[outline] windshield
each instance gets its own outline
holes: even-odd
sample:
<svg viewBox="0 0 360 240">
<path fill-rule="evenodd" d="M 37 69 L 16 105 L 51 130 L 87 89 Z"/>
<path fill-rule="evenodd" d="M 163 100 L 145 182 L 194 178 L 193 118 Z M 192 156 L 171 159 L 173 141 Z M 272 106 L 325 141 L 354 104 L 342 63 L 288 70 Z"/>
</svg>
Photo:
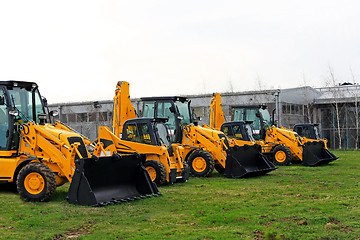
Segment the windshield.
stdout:
<svg viewBox="0 0 360 240">
<path fill-rule="evenodd" d="M 37 89 L 34 94 L 35 98 L 33 102 L 33 97 L 33 96 L 32 92 L 24 88 L 16 87 L 12 88 L 14 89 L 9 90 L 10 95 L 11 103 L 20 113 L 19 114 L 23 121 L 27 122 L 33 120 L 39 123 L 38 115 L 40 114 L 44 114 L 45 113 L 43 107 L 40 95 Z M 33 103 L 34 101 L 35 103 L 35 115 L 34 117 L 33 107 Z"/>
<path fill-rule="evenodd" d="M 5 103 L 4 105 L 0 105 L 0 149 L 5 148 L 6 148 L 7 143 L 8 139 L 8 134 L 9 124 L 8 113 Z M 5 95 L 3 91 L 3 90 L 0 89 L 0 98 L 1 96 L 4 100 L 5 99 Z"/>
<path fill-rule="evenodd" d="M 270 127 L 271 125 L 271 119 L 270 114 L 268 110 L 269 109 L 264 109 L 260 108 L 259 111 L 263 118 L 264 124 L 265 129 L 266 127 Z"/>
<path fill-rule="evenodd" d="M 245 129 L 248 136 L 250 140 L 251 141 L 255 141 L 254 137 L 253 136 L 253 130 L 250 124 L 245 124 L 244 127 L 245 125 Z"/>
<path fill-rule="evenodd" d="M 233 115 L 233 121 L 242 121 L 246 120 L 244 118 L 244 109 L 235 109 Z"/>
<path fill-rule="evenodd" d="M 169 141 L 168 132 L 166 126 L 163 124 L 157 124 L 157 130 L 161 144 L 165 144 L 167 146 L 171 146 L 171 143 Z"/>
<path fill-rule="evenodd" d="M 128 124 L 125 129 L 127 138 L 125 139 L 128 141 L 136 142 L 148 144 L 152 144 L 149 128 L 147 124 L 148 123 L 141 123 L 135 124 L 137 123 L 130 123 L 132 124 Z"/>
<path fill-rule="evenodd" d="M 316 139 L 320 139 L 320 136 L 318 127 L 314 126 L 315 135 Z"/>
<path fill-rule="evenodd" d="M 153 118 L 154 116 L 155 103 L 153 102 L 144 102 L 143 109 L 143 117 L 149 117 Z"/>
<path fill-rule="evenodd" d="M 187 125 L 191 124 L 190 111 L 189 112 L 188 102 L 175 102 L 176 107 L 177 106 L 179 113 L 183 118 L 180 122 L 180 125 Z"/>
</svg>

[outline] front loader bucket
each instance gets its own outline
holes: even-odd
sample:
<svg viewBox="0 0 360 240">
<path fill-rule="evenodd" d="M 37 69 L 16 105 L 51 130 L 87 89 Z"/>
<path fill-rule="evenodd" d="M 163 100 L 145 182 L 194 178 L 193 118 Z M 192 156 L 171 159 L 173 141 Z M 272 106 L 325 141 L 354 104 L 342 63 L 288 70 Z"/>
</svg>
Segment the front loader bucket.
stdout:
<svg viewBox="0 0 360 240">
<path fill-rule="evenodd" d="M 160 194 L 156 185 L 151 180 L 143 164 L 145 162 L 146 156 L 137 154 L 123 155 L 117 155 L 117 154 L 110 157 L 90 158 L 75 160 L 76 168 L 69 190 L 67 198 L 68 202 L 74 204 L 83 205 L 100 206 L 143 198 L 151 196 L 156 196 Z"/>
<path fill-rule="evenodd" d="M 305 166 L 315 166 L 328 163 L 337 159 L 338 158 L 327 149 L 325 147 L 323 142 L 321 141 L 315 141 L 311 142 L 307 142 L 303 147 L 303 157 L 302 164 Z"/>
<path fill-rule="evenodd" d="M 236 178 L 249 177 L 261 175 L 267 173 L 276 169 L 275 165 L 271 162 L 267 160 L 261 152 L 261 146 L 256 144 L 254 145 L 247 145 L 241 146 L 235 145 L 234 147 L 230 147 L 227 151 L 227 157 L 225 167 L 224 175 L 229 178 Z"/>
</svg>

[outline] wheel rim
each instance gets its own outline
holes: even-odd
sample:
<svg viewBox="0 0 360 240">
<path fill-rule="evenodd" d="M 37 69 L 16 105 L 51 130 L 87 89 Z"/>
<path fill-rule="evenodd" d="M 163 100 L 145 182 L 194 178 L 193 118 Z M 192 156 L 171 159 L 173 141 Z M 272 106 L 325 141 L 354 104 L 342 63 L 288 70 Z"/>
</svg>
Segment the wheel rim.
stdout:
<svg viewBox="0 0 360 240">
<path fill-rule="evenodd" d="M 24 181 L 25 188 L 29 193 L 34 195 L 38 194 L 42 192 L 45 186 L 45 181 L 41 174 L 34 172 L 27 175 Z"/>
<path fill-rule="evenodd" d="M 201 172 L 205 170 L 206 168 L 206 164 L 207 166 L 205 159 L 201 157 L 196 157 L 192 162 L 192 168 L 197 172 Z"/>
<path fill-rule="evenodd" d="M 147 166 L 149 167 L 146 167 L 147 172 L 148 172 L 151 179 L 153 182 L 156 178 L 156 171 L 153 167 Z"/>
<path fill-rule="evenodd" d="M 275 158 L 277 162 L 284 162 L 286 159 L 286 155 L 284 151 L 277 151 L 275 154 Z"/>
</svg>

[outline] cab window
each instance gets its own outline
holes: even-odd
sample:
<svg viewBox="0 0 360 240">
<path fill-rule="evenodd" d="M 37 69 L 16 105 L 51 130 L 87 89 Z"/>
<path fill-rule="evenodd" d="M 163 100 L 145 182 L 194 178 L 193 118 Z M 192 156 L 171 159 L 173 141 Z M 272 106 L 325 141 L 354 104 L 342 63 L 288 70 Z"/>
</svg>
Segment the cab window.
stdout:
<svg viewBox="0 0 360 240">
<path fill-rule="evenodd" d="M 256 117 L 257 109 L 247 109 L 246 114 L 246 121 L 251 121 L 253 122 L 252 125 L 255 131 L 256 130 L 261 130 L 261 124 L 260 120 L 261 121 L 259 117 L 257 115 Z"/>
<path fill-rule="evenodd" d="M 168 118 L 167 125 L 171 126 L 171 129 L 175 129 L 175 114 L 170 111 L 170 109 L 172 105 L 170 102 L 158 102 L 157 115 L 158 118 Z"/>
<path fill-rule="evenodd" d="M 153 118 L 154 116 L 155 103 L 153 102 L 144 102 L 143 109 L 143 117 L 149 117 Z"/>
<path fill-rule="evenodd" d="M 241 130 L 241 126 L 237 125 L 234 125 L 233 127 L 233 131 L 235 138 L 239 140 L 243 140 L 243 134 Z"/>
<path fill-rule="evenodd" d="M 34 120 L 38 123 L 39 121 L 38 116 L 39 114 L 43 114 L 45 113 L 43 107 L 39 92 L 37 90 L 35 93 L 35 112 L 36 116 L 33 116 L 33 96 L 32 92 L 24 88 L 16 87 L 12 88 L 14 89 L 9 90 L 10 95 L 11 103 L 14 106 L 20 111 L 20 116 L 25 119 L 21 119 L 24 121 L 30 121 Z"/>
<path fill-rule="evenodd" d="M 146 144 L 150 144 L 152 143 L 151 140 L 150 132 L 147 124 L 146 123 L 140 124 L 136 124 L 135 123 L 127 125 L 126 130 L 127 138 L 126 140 L 134 142 L 144 143 Z"/>
<path fill-rule="evenodd" d="M 172 106 L 172 103 L 170 102 L 158 102 L 157 109 L 157 116 L 155 117 L 162 118 L 167 118 L 168 120 L 166 123 L 166 124 L 168 128 L 169 135 L 172 141 L 175 141 L 175 134 L 176 126 L 175 113 L 171 112 L 170 110 Z"/>
<path fill-rule="evenodd" d="M 4 104 L 5 105 L 0 105 L 0 149 L 2 149 L 6 148 L 7 143 L 9 134 L 8 132 L 9 126 L 8 113 L 6 105 Z M 5 101 L 5 95 L 3 91 L 4 90 L 0 90 L 0 97 L 4 99 Z"/>
<path fill-rule="evenodd" d="M 259 110 L 261 115 L 262 115 L 265 127 L 265 128 L 267 127 L 271 127 L 272 123 L 271 122 L 271 117 L 269 112 L 268 109 L 265 108 L 265 109 L 260 108 Z"/>
<path fill-rule="evenodd" d="M 191 124 L 191 121 L 189 107 L 188 102 L 175 102 L 175 104 L 178 109 L 179 113 L 182 117 L 181 121 L 181 125 L 187 125 Z"/>
<path fill-rule="evenodd" d="M 235 109 L 233 115 L 233 121 L 242 121 L 246 120 L 244 118 L 244 109 Z"/>
<path fill-rule="evenodd" d="M 167 146 L 171 146 L 171 143 L 169 142 L 168 133 L 167 129 L 164 124 L 158 124 L 157 126 L 157 130 L 161 144 L 165 144 Z"/>
</svg>

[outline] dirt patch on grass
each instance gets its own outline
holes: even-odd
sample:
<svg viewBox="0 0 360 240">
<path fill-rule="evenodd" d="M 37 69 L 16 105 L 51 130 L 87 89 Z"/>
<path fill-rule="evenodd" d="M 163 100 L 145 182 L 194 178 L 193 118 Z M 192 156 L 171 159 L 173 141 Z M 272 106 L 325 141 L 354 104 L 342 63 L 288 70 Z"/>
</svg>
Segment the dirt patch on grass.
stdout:
<svg viewBox="0 0 360 240">
<path fill-rule="evenodd" d="M 302 220 L 298 222 L 297 225 L 308 225 L 308 222 L 306 220 Z"/>
<path fill-rule="evenodd" d="M 245 218 L 235 218 L 234 221 L 239 222 L 248 222 L 249 220 Z"/>
<path fill-rule="evenodd" d="M 258 240 L 262 240 L 265 239 L 264 236 L 265 233 L 263 231 L 257 230 L 254 232 L 255 237 L 254 235 L 254 239 Z"/>
<path fill-rule="evenodd" d="M 72 239 L 76 239 L 84 235 L 90 234 L 93 231 L 91 230 L 94 226 L 94 222 L 89 221 L 88 224 L 81 226 L 73 230 L 67 231 L 66 233 L 62 234 L 55 234 L 53 237 L 53 239 L 57 240 Z"/>
</svg>

